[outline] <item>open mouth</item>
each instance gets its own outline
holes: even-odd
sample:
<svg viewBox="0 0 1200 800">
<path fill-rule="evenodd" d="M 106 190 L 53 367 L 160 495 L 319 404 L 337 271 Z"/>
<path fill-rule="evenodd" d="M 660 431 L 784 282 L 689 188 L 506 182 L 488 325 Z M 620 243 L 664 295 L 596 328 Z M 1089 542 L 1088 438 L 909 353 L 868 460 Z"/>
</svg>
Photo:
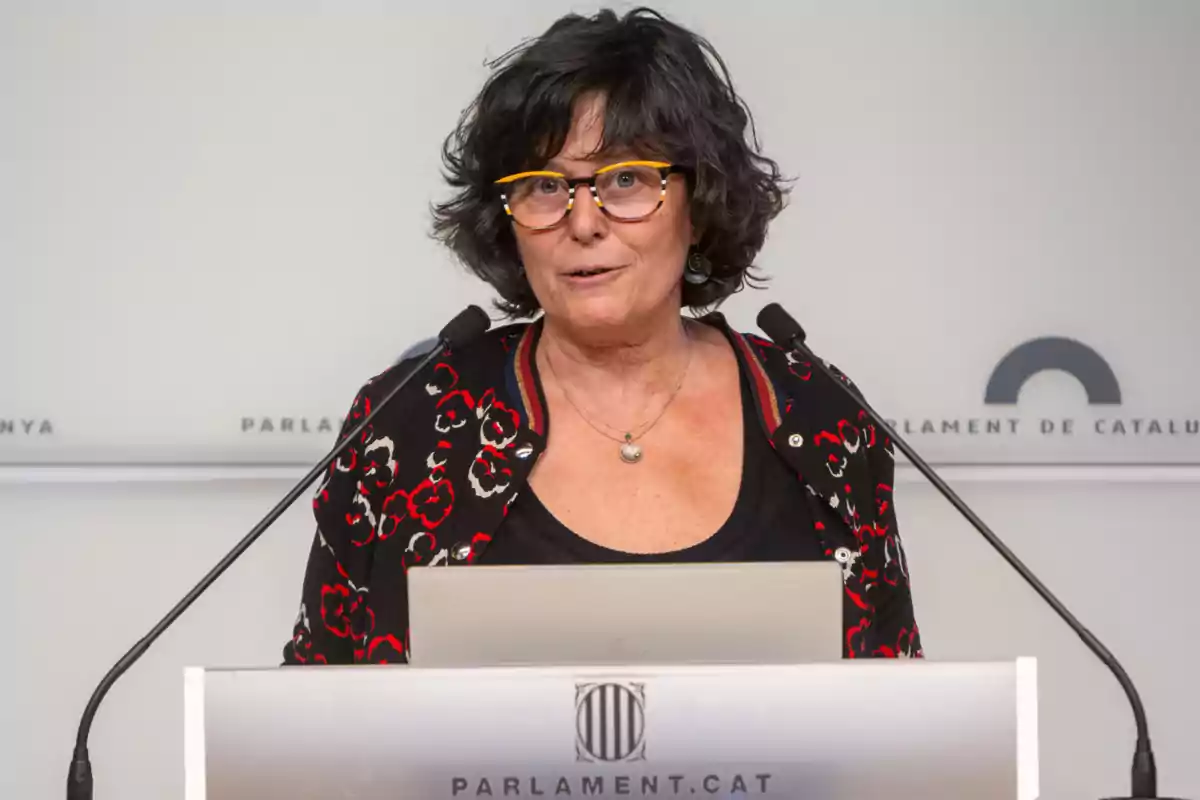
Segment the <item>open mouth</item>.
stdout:
<svg viewBox="0 0 1200 800">
<path fill-rule="evenodd" d="M 614 271 L 619 268 L 613 267 L 597 267 L 593 268 L 585 268 L 572 271 L 567 273 L 567 277 L 591 277 L 608 273 Z"/>
</svg>

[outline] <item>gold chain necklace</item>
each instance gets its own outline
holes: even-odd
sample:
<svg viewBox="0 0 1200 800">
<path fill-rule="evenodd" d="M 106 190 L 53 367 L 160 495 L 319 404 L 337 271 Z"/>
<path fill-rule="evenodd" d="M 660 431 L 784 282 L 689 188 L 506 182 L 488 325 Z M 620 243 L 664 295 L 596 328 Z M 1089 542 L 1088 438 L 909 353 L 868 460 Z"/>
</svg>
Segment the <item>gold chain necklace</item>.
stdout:
<svg viewBox="0 0 1200 800">
<path fill-rule="evenodd" d="M 546 361 L 565 398 L 580 417 L 590 426 L 600 434 L 621 444 L 618 453 L 620 458 L 624 463 L 635 464 L 640 462 L 644 453 L 643 447 L 634 441 L 648 433 L 663 416 L 681 389 L 690 367 L 693 349 L 691 339 L 685 325 L 684 332 L 688 340 L 688 356 L 679 378 L 659 413 L 648 422 L 616 436 L 609 432 L 618 430 L 601 421 L 599 426 L 577 405 L 568 392 L 565 384 L 559 377 L 554 367 L 549 350 L 546 351 Z"/>
</svg>

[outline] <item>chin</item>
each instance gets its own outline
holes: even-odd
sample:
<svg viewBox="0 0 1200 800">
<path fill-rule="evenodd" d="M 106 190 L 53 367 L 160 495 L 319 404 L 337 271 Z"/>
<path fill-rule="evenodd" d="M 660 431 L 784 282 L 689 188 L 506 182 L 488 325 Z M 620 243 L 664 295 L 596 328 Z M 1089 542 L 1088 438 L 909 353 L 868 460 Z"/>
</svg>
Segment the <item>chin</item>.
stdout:
<svg viewBox="0 0 1200 800">
<path fill-rule="evenodd" d="M 618 332 L 634 325 L 638 319 L 646 314 L 646 310 L 636 308 L 624 298 L 606 297 L 595 297 L 575 301 L 563 308 L 557 316 L 561 322 L 573 329 L 598 333 L 606 331 Z"/>
</svg>

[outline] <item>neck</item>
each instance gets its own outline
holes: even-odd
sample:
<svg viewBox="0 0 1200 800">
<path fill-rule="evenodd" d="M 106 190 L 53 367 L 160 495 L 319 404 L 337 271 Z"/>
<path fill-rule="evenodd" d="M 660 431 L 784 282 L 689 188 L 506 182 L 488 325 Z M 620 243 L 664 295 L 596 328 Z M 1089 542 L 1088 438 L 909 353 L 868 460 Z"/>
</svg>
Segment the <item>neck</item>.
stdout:
<svg viewBox="0 0 1200 800">
<path fill-rule="evenodd" d="M 586 331 L 580 331 L 549 317 L 545 318 L 541 341 L 541 357 L 550 361 L 551 372 L 565 390 L 578 397 L 593 396 L 619 402 L 621 398 L 640 399 L 652 394 L 672 391 L 689 357 L 690 345 L 683 318 L 677 313 L 657 317 L 642 324 L 599 335 Z"/>
</svg>

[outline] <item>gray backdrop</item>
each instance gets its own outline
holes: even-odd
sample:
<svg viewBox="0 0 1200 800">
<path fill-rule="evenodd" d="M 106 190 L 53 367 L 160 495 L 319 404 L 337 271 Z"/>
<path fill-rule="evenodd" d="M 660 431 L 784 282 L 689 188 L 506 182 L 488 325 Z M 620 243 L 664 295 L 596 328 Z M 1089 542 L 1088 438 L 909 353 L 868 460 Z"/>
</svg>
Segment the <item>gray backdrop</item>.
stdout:
<svg viewBox="0 0 1200 800">
<path fill-rule="evenodd" d="M 483 61 L 542 29 L 572 3 L 181 2 L 149 12 L 135 5 L 10 0 L 0 4 L 0 530 L 10 653 L 0 660 L 0 795 L 42 797 L 59 793 L 78 711 L 105 668 L 326 448 L 356 388 L 468 303 L 490 298 L 427 238 L 427 204 L 439 195 L 437 147 L 486 74 Z M 779 300 L 807 325 L 812 345 L 844 369 L 1124 659 L 1147 693 L 1165 790 L 1200 795 L 1200 764 L 1185 760 L 1200 702 L 1186 675 L 1199 656 L 1191 577 L 1200 549 L 1191 533 L 1200 463 L 1200 380 L 1195 369 L 1200 205 L 1200 4 L 1194 2 L 792 3 L 661 2 L 714 41 L 755 113 L 766 148 L 797 181 L 791 206 L 777 222 L 761 261 L 771 288 L 734 297 L 725 310 L 746 331 L 762 303 Z M 899 499 L 922 626 L 931 658 L 987 658 L 1031 654 L 1041 657 L 1043 787 L 1047 798 L 1093 797 L 1123 790 L 1132 733 L 1116 684 L 934 494 L 902 469 Z M 181 792 L 181 665 L 275 664 L 293 615 L 312 524 L 303 502 L 113 692 L 92 736 L 101 797 L 147 800 Z"/>
</svg>

